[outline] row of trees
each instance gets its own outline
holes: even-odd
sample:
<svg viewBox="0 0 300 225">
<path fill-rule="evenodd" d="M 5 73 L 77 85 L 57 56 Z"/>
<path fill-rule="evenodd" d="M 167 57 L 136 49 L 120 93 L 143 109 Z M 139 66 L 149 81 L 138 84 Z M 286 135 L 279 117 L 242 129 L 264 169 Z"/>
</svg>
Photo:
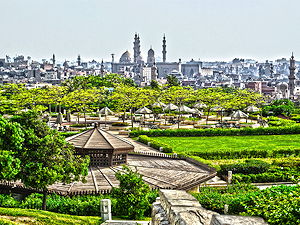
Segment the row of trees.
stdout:
<svg viewBox="0 0 300 225">
<path fill-rule="evenodd" d="M 207 118 L 214 107 L 220 107 L 223 111 L 243 109 L 250 105 L 260 105 L 263 101 L 263 97 L 259 94 L 250 90 L 245 90 L 230 88 L 217 88 L 201 89 L 195 90 L 190 87 L 153 85 L 153 87 L 140 88 L 135 86 L 125 79 L 121 79 L 118 75 L 109 75 L 110 79 L 104 82 L 101 78 L 93 76 L 83 77 L 77 77 L 72 80 L 69 80 L 60 86 L 40 88 L 28 89 L 22 85 L 14 84 L 8 84 L 0 87 L 0 113 L 5 114 L 13 114 L 25 108 L 32 109 L 36 109 L 39 111 L 44 111 L 48 109 L 50 113 L 54 108 L 60 112 L 61 108 L 65 109 L 69 112 L 77 112 L 79 120 L 79 114 L 95 111 L 106 106 L 117 112 L 124 113 L 128 111 L 133 112 L 140 107 L 147 106 L 151 108 L 154 103 L 172 103 L 178 106 L 186 105 L 191 107 L 198 102 L 203 103 L 205 107 L 203 108 L 207 113 Z"/>
</svg>

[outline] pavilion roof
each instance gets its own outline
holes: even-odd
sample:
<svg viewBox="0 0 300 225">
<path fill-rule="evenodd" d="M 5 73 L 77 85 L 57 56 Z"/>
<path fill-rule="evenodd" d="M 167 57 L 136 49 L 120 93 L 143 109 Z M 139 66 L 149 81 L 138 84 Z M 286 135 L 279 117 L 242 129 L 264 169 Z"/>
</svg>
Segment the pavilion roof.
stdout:
<svg viewBox="0 0 300 225">
<path fill-rule="evenodd" d="M 67 141 L 75 146 L 75 148 L 86 149 L 112 150 L 133 150 L 134 146 L 128 141 L 123 139 L 96 127 L 95 128 L 88 130 L 76 135 L 66 138 Z"/>
</svg>

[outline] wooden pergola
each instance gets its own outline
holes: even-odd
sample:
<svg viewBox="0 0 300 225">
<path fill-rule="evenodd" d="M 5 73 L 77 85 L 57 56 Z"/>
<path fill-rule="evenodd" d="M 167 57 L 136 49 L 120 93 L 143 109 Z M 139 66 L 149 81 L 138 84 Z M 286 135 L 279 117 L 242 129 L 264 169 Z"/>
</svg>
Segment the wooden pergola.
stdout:
<svg viewBox="0 0 300 225">
<path fill-rule="evenodd" d="M 90 156 L 90 166 L 113 166 L 127 163 L 127 159 L 128 153 L 133 151 L 134 147 L 131 143 L 105 131 L 95 126 L 93 129 L 85 131 L 81 133 L 70 137 L 65 140 L 74 145 L 77 154 L 85 156 L 86 155 Z"/>
</svg>

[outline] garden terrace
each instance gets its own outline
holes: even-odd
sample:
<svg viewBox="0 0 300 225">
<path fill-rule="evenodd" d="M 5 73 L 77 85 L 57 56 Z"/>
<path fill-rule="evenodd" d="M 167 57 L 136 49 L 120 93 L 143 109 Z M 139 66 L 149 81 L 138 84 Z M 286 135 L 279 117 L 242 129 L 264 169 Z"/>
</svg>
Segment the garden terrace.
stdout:
<svg viewBox="0 0 300 225">
<path fill-rule="evenodd" d="M 136 153 L 128 155 L 128 166 L 142 175 L 145 182 L 149 184 L 151 188 L 156 189 L 164 188 L 165 189 L 173 189 L 188 190 L 197 189 L 200 184 L 212 178 L 216 175 L 216 171 L 212 168 L 191 159 L 185 158 L 179 158 L 158 153 L 158 154 L 153 153 L 141 154 Z M 107 167 L 91 166 L 89 170 L 86 183 L 76 182 L 69 184 L 65 184 L 57 183 L 49 187 L 49 190 L 55 192 L 67 195 L 75 195 L 84 193 L 88 194 L 108 192 L 114 187 L 118 187 L 119 183 L 115 176 L 115 172 L 122 170 L 122 166 Z"/>
<path fill-rule="evenodd" d="M 216 176 L 216 170 L 206 165 L 189 158 L 179 158 L 173 155 L 167 155 L 160 153 L 133 153 L 128 155 L 128 160 L 127 164 L 131 169 L 135 170 L 143 176 L 143 180 L 153 189 L 162 189 L 160 188 L 168 189 L 191 190 L 198 190 L 200 184 Z M 117 187 L 119 183 L 115 176 L 115 172 L 122 170 L 122 166 L 105 167 L 95 166 L 91 166 L 89 169 L 86 183 L 79 182 L 75 182 L 68 184 L 56 183 L 48 187 L 49 193 L 56 193 L 62 195 L 102 194 L 109 193 L 113 187 Z M 2 186 L 6 189 L 3 193 L 13 192 L 25 194 L 27 193 L 40 192 L 37 190 L 23 188 L 22 183 L 16 182 L 14 183 L 2 183 Z M 16 189 L 15 184 L 19 184 Z"/>
</svg>

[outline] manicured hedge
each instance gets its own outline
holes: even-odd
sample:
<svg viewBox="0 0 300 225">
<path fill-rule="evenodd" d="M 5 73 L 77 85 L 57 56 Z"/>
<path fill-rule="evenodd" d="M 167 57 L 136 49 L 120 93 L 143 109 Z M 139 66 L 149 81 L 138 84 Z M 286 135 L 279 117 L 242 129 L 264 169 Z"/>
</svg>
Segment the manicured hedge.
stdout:
<svg viewBox="0 0 300 225">
<path fill-rule="evenodd" d="M 278 182 L 294 182 L 296 183 L 300 181 L 300 171 L 298 170 L 287 168 L 274 168 L 276 169 L 271 169 L 266 172 L 264 172 L 257 174 L 243 174 L 239 173 L 237 174 L 233 174 L 233 177 L 232 182 L 235 183 L 241 183 L 239 182 L 248 183 L 257 183 Z"/>
<path fill-rule="evenodd" d="M 156 140 L 152 139 L 145 135 L 140 135 L 137 140 L 142 143 L 147 144 L 149 143 L 147 142 L 150 142 L 150 146 L 158 150 L 160 150 L 160 146 L 161 147 L 163 148 L 163 152 L 166 153 L 172 153 L 173 151 L 172 147 L 166 144 Z"/>
<path fill-rule="evenodd" d="M 270 167 L 271 165 L 268 163 L 258 160 L 247 160 L 243 163 L 231 164 L 226 164 L 220 165 L 220 171 L 217 172 L 221 175 L 227 175 L 228 171 L 232 171 L 235 175 L 236 173 L 247 174 L 257 174 L 266 172 Z"/>
<path fill-rule="evenodd" d="M 110 125 L 114 126 L 129 126 L 129 123 L 125 122 L 115 122 Z"/>
<path fill-rule="evenodd" d="M 146 135 L 149 137 L 157 137 L 161 136 L 172 137 L 186 137 L 209 136 L 233 136 L 256 135 L 271 135 L 294 134 L 300 134 L 300 125 L 292 125 L 294 126 L 271 127 L 248 128 L 233 129 L 231 128 L 225 129 L 221 128 L 203 129 L 170 129 L 162 130 L 160 129 L 144 131 L 146 130 L 134 131 L 130 132 L 130 137 L 137 137 L 140 135 Z"/>
<path fill-rule="evenodd" d="M 58 133 L 66 138 L 80 133 L 82 132 L 78 131 L 80 132 L 74 131 L 76 132 L 60 132 Z"/>
<path fill-rule="evenodd" d="M 268 188 L 264 190 L 258 190 L 253 187 L 252 189 L 248 186 L 243 186 L 237 185 L 226 189 L 214 188 L 202 188 L 200 193 L 195 193 L 193 194 L 204 208 L 216 211 L 222 214 L 224 213 L 224 207 L 226 203 L 229 207 L 229 214 L 233 215 L 256 216 L 263 217 L 268 224 L 272 225 L 282 225 L 286 224 L 293 225 L 300 225 L 300 197 L 299 199 L 300 191 L 300 186 L 279 186 Z"/>
<path fill-rule="evenodd" d="M 217 150 L 198 152 L 189 152 L 189 155 L 197 156 L 206 159 L 214 160 L 217 159 L 226 159 L 247 158 L 271 158 L 282 157 L 295 156 L 299 156 L 300 154 L 300 149 L 281 148 L 283 149 L 271 149 L 267 150 L 261 149 L 262 150 L 250 149 L 245 149 L 241 150 L 237 149 L 238 150 L 226 149 Z"/>
</svg>

